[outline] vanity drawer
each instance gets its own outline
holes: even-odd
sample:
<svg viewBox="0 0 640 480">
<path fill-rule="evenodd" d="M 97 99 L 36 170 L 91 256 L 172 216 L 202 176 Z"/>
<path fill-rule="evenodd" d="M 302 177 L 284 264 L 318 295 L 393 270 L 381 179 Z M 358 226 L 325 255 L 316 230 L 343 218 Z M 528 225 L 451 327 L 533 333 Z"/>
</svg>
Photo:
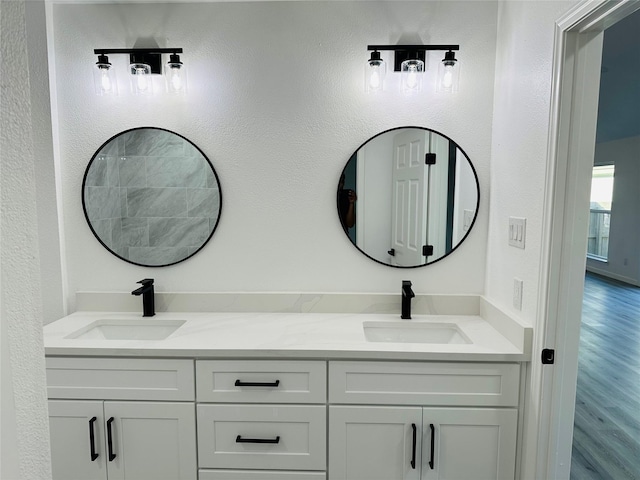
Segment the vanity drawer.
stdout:
<svg viewBox="0 0 640 480">
<path fill-rule="evenodd" d="M 298 470 L 326 470 L 326 407 L 305 405 L 208 405 L 198 404 L 197 411 L 198 456 L 200 468 L 216 468 Z"/>
<path fill-rule="evenodd" d="M 125 400 L 161 400 L 194 401 L 194 369 L 192 360 L 170 359 L 106 358 L 68 357 L 46 357 L 46 371 L 48 398 L 53 399 L 71 398 L 76 399 Z"/>
<path fill-rule="evenodd" d="M 318 361 L 233 361 L 203 360 L 196 361 L 197 397 L 199 402 L 234 403 L 326 403 L 326 363 Z"/>
<path fill-rule="evenodd" d="M 481 363 L 363 362 L 337 362 L 329 362 L 329 402 L 335 404 L 435 405 L 462 406 L 518 406 L 520 364 Z"/>
<path fill-rule="evenodd" d="M 326 480 L 326 472 L 282 471 L 255 470 L 199 470 L 199 480 Z"/>
</svg>

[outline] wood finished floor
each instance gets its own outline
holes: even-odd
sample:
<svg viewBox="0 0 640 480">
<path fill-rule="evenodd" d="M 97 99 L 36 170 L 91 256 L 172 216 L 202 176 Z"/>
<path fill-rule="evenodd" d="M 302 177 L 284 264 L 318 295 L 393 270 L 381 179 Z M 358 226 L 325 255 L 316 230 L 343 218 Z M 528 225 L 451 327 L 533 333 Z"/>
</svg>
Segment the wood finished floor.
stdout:
<svg viewBox="0 0 640 480">
<path fill-rule="evenodd" d="M 592 274 L 586 274 L 580 343 L 571 473 L 571 480 L 624 480 L 629 479 L 640 480 L 640 288 Z"/>
</svg>

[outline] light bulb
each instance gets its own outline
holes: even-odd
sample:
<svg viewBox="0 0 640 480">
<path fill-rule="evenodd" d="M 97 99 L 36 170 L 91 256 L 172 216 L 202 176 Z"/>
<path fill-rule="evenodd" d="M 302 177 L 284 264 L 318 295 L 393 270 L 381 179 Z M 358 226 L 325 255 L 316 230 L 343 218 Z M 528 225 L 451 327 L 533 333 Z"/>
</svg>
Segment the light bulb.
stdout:
<svg viewBox="0 0 640 480">
<path fill-rule="evenodd" d="M 365 92 L 371 93 L 380 91 L 383 89 L 383 85 L 386 72 L 386 64 L 380 57 L 380 53 L 376 51 L 371 53 L 371 57 L 365 64 Z"/>
<path fill-rule="evenodd" d="M 407 80 L 406 83 L 407 87 L 414 90 L 417 84 L 417 71 L 415 65 L 411 65 L 408 70 Z"/>
<path fill-rule="evenodd" d="M 373 67 L 370 78 L 370 84 L 369 82 L 370 87 L 372 90 L 376 90 L 380 88 L 380 74 L 377 67 Z"/>
<path fill-rule="evenodd" d="M 108 69 L 101 69 L 101 88 L 104 93 L 107 93 L 111 92 L 112 86 L 111 80 L 109 76 L 109 72 Z"/>
<path fill-rule="evenodd" d="M 114 71 L 111 66 L 106 55 L 99 55 L 94 69 L 93 70 L 95 93 L 100 96 L 108 96 L 117 95 L 117 83 Z"/>
<path fill-rule="evenodd" d="M 448 65 L 443 68 L 445 68 L 445 72 L 442 79 L 442 86 L 443 88 L 448 90 L 452 88 L 453 82 L 453 66 Z"/>
<path fill-rule="evenodd" d="M 410 94 L 420 92 L 422 85 L 422 74 L 424 71 L 424 61 L 417 59 L 410 59 L 402 62 L 401 66 L 402 76 L 402 88 L 405 93 Z"/>
<path fill-rule="evenodd" d="M 171 94 L 182 94 L 186 92 L 186 71 L 184 66 L 180 59 L 179 55 L 174 53 L 170 57 L 169 61 L 165 67 L 165 79 L 167 92 Z"/>
<path fill-rule="evenodd" d="M 151 77 L 151 68 L 148 64 L 140 63 L 133 63 L 130 65 L 131 79 L 131 86 L 134 94 L 143 95 L 151 95 L 153 92 L 153 85 Z"/>
<path fill-rule="evenodd" d="M 182 80 L 179 69 L 171 69 L 171 80 L 170 80 L 173 90 L 178 91 L 182 88 Z"/>
<path fill-rule="evenodd" d="M 446 93 L 454 93 L 458 91 L 459 71 L 458 60 L 456 59 L 453 50 L 446 53 L 445 57 L 439 65 L 438 70 L 438 79 L 436 83 L 436 91 Z"/>
<path fill-rule="evenodd" d="M 143 69 L 136 69 L 136 81 L 138 90 L 145 93 L 148 87 L 147 75 L 145 74 Z"/>
</svg>

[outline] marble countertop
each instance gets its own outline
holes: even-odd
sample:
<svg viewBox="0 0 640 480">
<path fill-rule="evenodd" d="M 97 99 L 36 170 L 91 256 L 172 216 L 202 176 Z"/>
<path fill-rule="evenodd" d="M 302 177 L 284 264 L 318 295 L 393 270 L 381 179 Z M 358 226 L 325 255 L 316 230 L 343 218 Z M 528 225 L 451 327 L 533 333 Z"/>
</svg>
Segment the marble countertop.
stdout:
<svg viewBox="0 0 640 480">
<path fill-rule="evenodd" d="M 102 356 L 198 358 L 273 358 L 396 360 L 477 361 L 530 361 L 530 330 L 523 348 L 517 346 L 479 315 L 414 315 L 412 320 L 401 320 L 397 314 L 371 313 L 257 313 L 235 312 L 219 313 L 197 312 L 158 312 L 152 320 L 185 320 L 184 324 L 164 340 L 118 340 L 65 338 L 101 319 L 131 321 L 142 320 L 141 313 L 84 311 L 71 314 L 44 327 L 45 354 L 51 356 Z M 472 341 L 468 344 L 405 343 L 371 342 L 365 338 L 363 326 L 364 322 L 430 323 L 454 323 Z"/>
</svg>

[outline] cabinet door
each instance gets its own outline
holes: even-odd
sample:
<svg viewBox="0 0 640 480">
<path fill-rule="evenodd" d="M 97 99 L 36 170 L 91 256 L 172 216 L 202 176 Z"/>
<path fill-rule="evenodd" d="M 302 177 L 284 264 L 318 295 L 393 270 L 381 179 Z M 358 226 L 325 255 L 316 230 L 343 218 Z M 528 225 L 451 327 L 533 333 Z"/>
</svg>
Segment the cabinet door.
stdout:
<svg viewBox="0 0 640 480">
<path fill-rule="evenodd" d="M 517 427 L 517 409 L 425 408 L 423 412 L 423 428 L 422 480 L 459 480 L 463 479 L 484 480 L 514 480 Z"/>
<path fill-rule="evenodd" d="M 113 418 L 110 427 L 112 442 L 112 452 L 117 456 L 108 462 L 109 480 L 195 480 L 197 476 L 195 420 L 195 408 L 193 403 L 135 402 L 108 402 L 104 402 L 105 422 Z"/>
<path fill-rule="evenodd" d="M 103 405 L 101 401 L 86 401 L 52 400 L 48 402 L 49 412 L 52 465 L 53 480 L 107 480 L 104 436 Z"/>
<path fill-rule="evenodd" d="M 334 480 L 418 480 L 420 476 L 420 467 L 422 408 L 413 407 L 331 406 L 329 410 L 329 479 Z"/>
</svg>

